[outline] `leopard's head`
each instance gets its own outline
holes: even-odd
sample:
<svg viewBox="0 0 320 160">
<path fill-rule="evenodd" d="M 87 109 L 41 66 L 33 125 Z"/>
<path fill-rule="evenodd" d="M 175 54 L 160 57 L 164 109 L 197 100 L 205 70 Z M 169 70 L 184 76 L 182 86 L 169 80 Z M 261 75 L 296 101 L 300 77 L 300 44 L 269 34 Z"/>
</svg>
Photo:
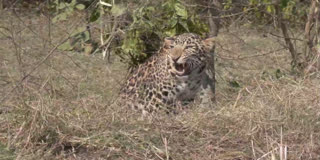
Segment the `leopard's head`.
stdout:
<svg viewBox="0 0 320 160">
<path fill-rule="evenodd" d="M 195 72 L 202 72 L 206 65 L 206 59 L 207 55 L 214 46 L 215 38 L 202 39 L 199 35 L 191 33 L 187 33 L 173 37 L 169 37 L 165 38 L 164 43 L 164 47 L 163 47 L 168 55 L 171 67 L 173 68 L 173 74 L 180 76 L 187 76 Z"/>
</svg>

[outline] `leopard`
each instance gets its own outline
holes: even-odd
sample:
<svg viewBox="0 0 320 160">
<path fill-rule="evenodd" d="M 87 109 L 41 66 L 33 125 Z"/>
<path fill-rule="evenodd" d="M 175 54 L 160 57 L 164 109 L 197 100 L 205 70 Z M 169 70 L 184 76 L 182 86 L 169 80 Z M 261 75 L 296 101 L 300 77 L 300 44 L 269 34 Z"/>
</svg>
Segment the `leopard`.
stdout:
<svg viewBox="0 0 320 160">
<path fill-rule="evenodd" d="M 120 98 L 124 105 L 134 110 L 141 111 L 145 115 L 149 113 L 155 113 L 161 110 L 167 113 L 176 113 L 187 105 L 193 101 L 204 85 L 205 73 L 208 63 L 208 55 L 215 45 L 216 37 L 203 38 L 199 35 L 194 33 L 185 33 L 180 35 L 164 38 L 163 44 L 158 51 L 142 64 L 138 65 L 128 77 L 124 86 L 120 92 Z"/>
</svg>

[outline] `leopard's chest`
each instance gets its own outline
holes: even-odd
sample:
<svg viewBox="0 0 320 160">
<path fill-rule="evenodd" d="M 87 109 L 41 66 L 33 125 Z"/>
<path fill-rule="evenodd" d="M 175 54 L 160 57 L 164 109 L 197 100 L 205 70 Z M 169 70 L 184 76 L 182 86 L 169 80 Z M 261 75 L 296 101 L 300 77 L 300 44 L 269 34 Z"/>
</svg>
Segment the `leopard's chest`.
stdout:
<svg viewBox="0 0 320 160">
<path fill-rule="evenodd" d="M 195 98 L 196 95 L 200 89 L 201 85 L 201 76 L 203 75 L 199 75 L 199 77 L 196 77 L 191 79 L 187 79 L 181 78 L 177 80 L 176 87 L 177 94 L 176 99 L 180 100 L 181 101 L 191 100 Z"/>
</svg>

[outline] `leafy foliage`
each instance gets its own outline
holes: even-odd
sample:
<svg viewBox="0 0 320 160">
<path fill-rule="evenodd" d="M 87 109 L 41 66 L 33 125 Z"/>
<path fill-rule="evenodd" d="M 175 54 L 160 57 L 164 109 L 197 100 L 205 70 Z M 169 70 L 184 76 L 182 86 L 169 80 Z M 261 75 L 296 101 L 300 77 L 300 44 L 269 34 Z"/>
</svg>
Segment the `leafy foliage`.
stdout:
<svg viewBox="0 0 320 160">
<path fill-rule="evenodd" d="M 207 31 L 208 33 L 208 27 L 197 15 L 186 8 L 180 0 L 167 0 L 165 3 L 155 2 L 153 4 L 145 4 L 134 10 L 131 14 L 127 14 L 128 19 L 131 20 L 130 24 L 124 28 L 125 34 L 119 43 L 121 47 L 111 48 L 125 61 L 132 65 L 138 64 L 144 61 L 156 51 L 159 49 L 161 41 L 164 37 L 171 36 L 187 32 L 193 32 L 204 36 Z M 128 12 L 125 6 L 109 2 L 100 1 L 91 12 L 87 23 L 93 23 L 99 21 L 104 16 L 111 16 L 113 19 L 121 16 Z M 54 6 L 58 13 L 54 18 L 54 22 L 64 20 L 76 10 L 81 10 L 88 7 L 88 6 L 78 0 L 73 0 L 69 3 L 64 2 L 58 3 L 58 0 L 54 4 Z M 74 50 L 77 43 L 84 43 L 90 40 L 88 37 L 87 31 L 82 27 L 73 34 L 73 42 L 67 42 L 59 49 L 68 50 Z M 109 34 L 105 34 L 103 38 L 108 38 Z M 156 3 L 157 9 L 154 4 Z"/>
<path fill-rule="evenodd" d="M 77 2 L 77 0 L 72 0 L 70 3 L 66 2 L 61 2 L 58 0 L 56 0 L 52 3 L 51 8 L 54 9 L 55 9 L 57 14 L 55 16 L 52 21 L 55 22 L 60 21 L 67 20 L 67 18 L 73 14 L 75 10 L 81 10 L 85 9 L 85 5 Z"/>
<path fill-rule="evenodd" d="M 154 53 L 160 47 L 160 43 L 164 37 L 177 35 L 183 33 L 188 32 L 192 32 L 197 33 L 204 36 L 205 33 L 208 32 L 208 27 L 205 23 L 201 22 L 199 17 L 198 17 L 193 13 L 188 10 L 179 0 L 167 0 L 164 4 L 160 5 L 156 8 L 152 6 L 147 5 L 137 9 L 133 12 L 132 17 L 133 21 L 129 27 L 120 49 L 117 52 L 120 56 L 134 65 L 142 62 Z"/>
<path fill-rule="evenodd" d="M 54 11 L 55 15 L 51 22 L 56 23 L 62 21 L 68 20 L 69 17 L 73 15 L 75 11 L 82 11 L 87 8 L 90 4 L 89 2 L 92 2 L 89 0 L 73 0 L 70 2 L 55 0 L 51 5 L 51 9 L 56 10 Z M 90 52 L 94 49 L 89 49 L 93 46 L 91 45 L 97 45 L 95 43 L 91 42 L 91 38 L 90 33 L 86 27 L 85 26 L 81 26 L 77 28 L 71 33 L 71 39 L 60 46 L 59 49 L 67 51 L 73 50 L 81 52 L 84 51 L 85 53 Z M 89 46 L 86 44 L 90 44 Z"/>
</svg>

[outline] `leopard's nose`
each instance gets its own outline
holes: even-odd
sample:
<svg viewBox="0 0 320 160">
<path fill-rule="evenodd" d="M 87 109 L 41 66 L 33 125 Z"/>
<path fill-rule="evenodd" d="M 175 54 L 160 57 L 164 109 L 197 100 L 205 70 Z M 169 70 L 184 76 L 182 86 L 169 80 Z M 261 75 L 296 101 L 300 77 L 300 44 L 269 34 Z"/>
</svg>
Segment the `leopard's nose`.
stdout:
<svg viewBox="0 0 320 160">
<path fill-rule="evenodd" d="M 175 63 L 179 60 L 180 56 L 178 57 L 173 57 L 172 59 Z"/>
</svg>

